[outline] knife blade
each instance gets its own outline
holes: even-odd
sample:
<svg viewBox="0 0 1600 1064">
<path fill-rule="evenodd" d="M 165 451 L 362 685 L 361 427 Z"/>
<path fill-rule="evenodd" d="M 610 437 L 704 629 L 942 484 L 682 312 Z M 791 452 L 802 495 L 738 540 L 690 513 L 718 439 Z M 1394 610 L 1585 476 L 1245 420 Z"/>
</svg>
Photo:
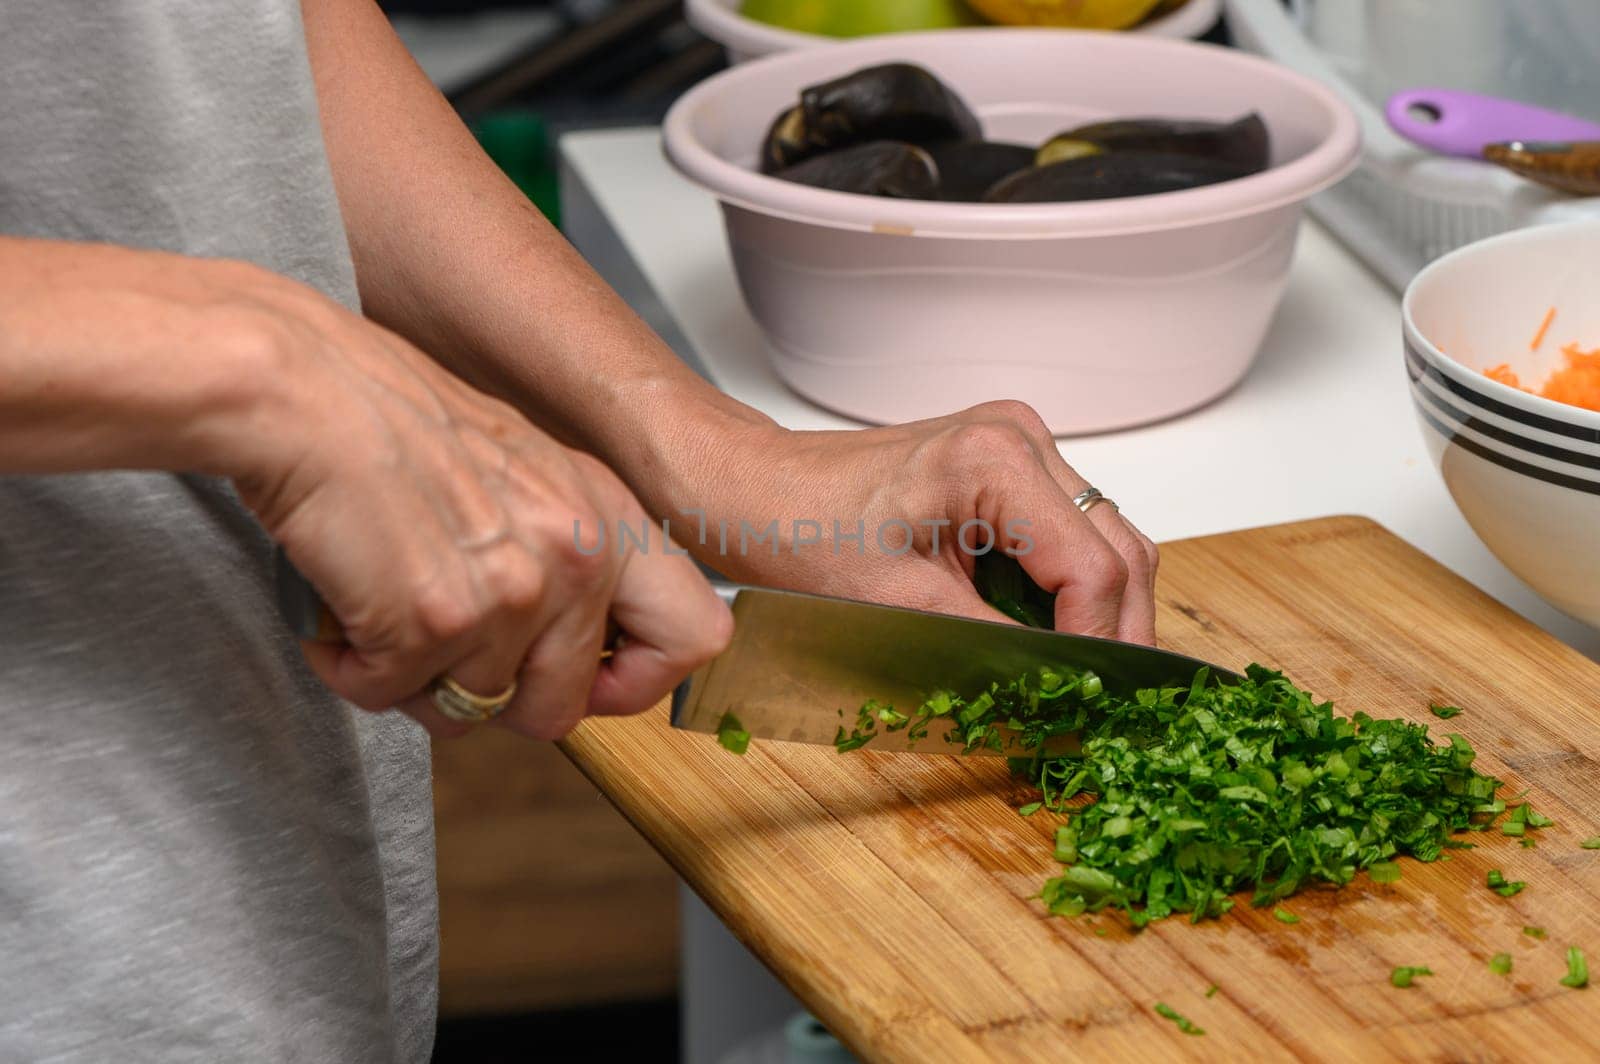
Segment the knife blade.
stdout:
<svg viewBox="0 0 1600 1064">
<path fill-rule="evenodd" d="M 1142 645 L 796 592 L 744 587 L 731 594 L 735 634 L 724 652 L 687 678 L 673 693 L 671 721 L 674 728 L 716 734 L 730 712 L 751 738 L 832 745 L 840 725 L 853 728 L 859 708 L 870 698 L 909 713 L 935 692 L 945 690 L 969 697 L 1043 667 L 1091 669 L 1114 694 L 1152 686 L 1189 685 L 1203 666 L 1224 683 L 1238 683 L 1238 674 L 1196 659 Z M 865 749 L 948 755 L 957 749 L 935 733 L 911 746 L 906 731 L 880 732 Z"/>
</svg>

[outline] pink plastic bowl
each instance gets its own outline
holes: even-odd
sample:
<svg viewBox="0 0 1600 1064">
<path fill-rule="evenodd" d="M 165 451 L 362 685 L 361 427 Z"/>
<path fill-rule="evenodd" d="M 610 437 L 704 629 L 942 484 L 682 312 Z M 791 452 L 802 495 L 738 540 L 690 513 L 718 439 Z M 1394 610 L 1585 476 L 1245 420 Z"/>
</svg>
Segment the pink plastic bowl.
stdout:
<svg viewBox="0 0 1600 1064">
<path fill-rule="evenodd" d="M 1161 419 L 1199 406 L 1228 390 L 1247 371 L 1282 294 L 1304 200 L 1349 172 L 1360 149 L 1355 116 L 1332 93 L 1287 69 L 1229 49 L 1150 37 L 1032 29 L 971 29 L 882 36 L 771 56 L 718 74 L 682 96 L 665 119 L 665 151 L 676 168 L 720 199 L 737 276 L 746 302 L 770 343 L 776 370 L 794 389 L 826 407 L 875 423 L 931 417 L 993 398 L 1030 401 L 1058 435 L 1104 431 Z M 974 107 L 990 138 L 1035 143 L 1073 124 L 1112 117 L 1157 116 L 1229 120 L 1256 109 L 1272 134 L 1274 165 L 1265 172 L 1218 185 L 1159 195 L 1069 204 L 1009 205 L 939 203 L 858 196 L 801 186 L 755 172 L 757 149 L 772 119 L 807 85 L 896 59 L 920 63 L 945 80 Z"/>
</svg>

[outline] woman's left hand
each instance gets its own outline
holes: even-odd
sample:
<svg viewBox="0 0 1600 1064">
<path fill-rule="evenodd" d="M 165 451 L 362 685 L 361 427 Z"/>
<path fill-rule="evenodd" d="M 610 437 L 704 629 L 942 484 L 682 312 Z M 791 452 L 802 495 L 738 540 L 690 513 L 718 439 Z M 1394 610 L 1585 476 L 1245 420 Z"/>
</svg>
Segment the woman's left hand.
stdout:
<svg viewBox="0 0 1600 1064">
<path fill-rule="evenodd" d="M 704 500 L 688 499 L 665 508 L 676 538 L 711 567 L 736 580 L 994 620 L 1006 618 L 980 599 L 972 580 L 976 556 L 986 547 L 1010 552 L 1039 586 L 1056 594 L 1056 629 L 1144 643 L 1155 640 L 1154 580 L 1158 561 L 1156 546 L 1108 502 L 1081 511 L 1072 500 L 1089 485 L 1061 456 L 1043 421 L 1025 402 L 989 402 L 956 414 L 909 424 L 855 431 L 796 432 L 758 425 L 718 449 L 716 468 L 705 469 Z"/>
</svg>

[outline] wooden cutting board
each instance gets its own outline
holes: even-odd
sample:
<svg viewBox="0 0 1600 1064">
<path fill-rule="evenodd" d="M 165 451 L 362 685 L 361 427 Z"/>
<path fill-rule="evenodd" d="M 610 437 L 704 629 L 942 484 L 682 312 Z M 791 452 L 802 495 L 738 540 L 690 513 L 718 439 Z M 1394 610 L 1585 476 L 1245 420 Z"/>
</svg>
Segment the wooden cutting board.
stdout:
<svg viewBox="0 0 1600 1064">
<path fill-rule="evenodd" d="M 1571 1060 L 1600 1058 L 1600 853 L 1578 847 L 1600 830 L 1600 669 L 1365 518 L 1339 517 L 1172 543 L 1164 547 L 1159 596 L 1163 644 L 1229 666 L 1261 661 L 1348 711 L 1406 717 L 1464 735 L 1479 751 L 1479 763 L 1556 820 L 1531 850 L 1496 832 L 1468 836 L 1480 845 L 1431 866 L 1404 859 L 1401 883 L 1308 891 L 1285 903 L 1302 921 L 1288 926 L 1242 900 L 1231 914 L 1193 926 L 1180 916 L 1133 934 L 1113 915 L 1053 919 L 1033 896 L 1058 867 L 1051 857 L 1055 817 L 1015 813 L 1024 792 L 998 759 L 851 753 L 758 741 L 741 759 L 704 736 L 672 732 L 664 706 L 637 718 L 588 721 L 564 743 L 565 750 L 737 934 L 864 1061 L 1011 1061 L 1216 1059 Z M 1568 944 L 1588 950 L 1597 985 L 1582 991 L 1560 986 Z M 1402 991 L 1388 983 L 1392 967 L 1425 964 L 1438 974 Z M 1152 1010 L 1158 1000 L 1180 1010 L 1208 1033 L 1189 1037 Z M 1507 900 L 1484 886 L 1490 867 L 1531 885 Z M 1461 705 L 1467 712 L 1447 723 L 1429 716 L 1429 702 Z M 1510 978 L 1490 973 L 1486 961 L 1503 950 L 1515 958 Z M 1547 928 L 1544 942 L 1522 934 L 1524 924 Z"/>
</svg>

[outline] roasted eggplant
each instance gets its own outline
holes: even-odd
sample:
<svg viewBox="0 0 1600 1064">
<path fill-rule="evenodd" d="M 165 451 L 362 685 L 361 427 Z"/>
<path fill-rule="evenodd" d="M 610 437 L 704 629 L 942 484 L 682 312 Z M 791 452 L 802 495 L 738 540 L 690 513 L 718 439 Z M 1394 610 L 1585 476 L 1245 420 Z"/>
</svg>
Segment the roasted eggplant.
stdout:
<svg viewBox="0 0 1600 1064">
<path fill-rule="evenodd" d="M 905 199 L 939 199 L 939 171 L 930 154 L 922 148 L 904 142 L 874 141 L 810 158 L 778 172 L 775 176 L 802 184 L 838 191 Z"/>
<path fill-rule="evenodd" d="M 1250 171 L 1234 163 L 1194 155 L 1109 152 L 1029 168 L 1003 179 L 986 192 L 982 201 L 996 203 L 1031 203 L 1109 199 L 1184 190 L 1246 176 Z"/>
<path fill-rule="evenodd" d="M 1150 118 L 1100 122 L 1063 131 L 1041 146 L 1036 163 L 1043 166 L 1084 153 L 1082 145 L 1093 145 L 1108 153 L 1133 153 L 1195 156 L 1237 166 L 1249 174 L 1265 169 L 1269 164 L 1270 142 L 1267 128 L 1259 115 L 1253 112 L 1230 123 Z"/>
<path fill-rule="evenodd" d="M 943 141 L 980 140 L 982 127 L 967 105 L 928 70 L 908 63 L 894 63 L 864 69 L 802 90 L 799 104 L 782 112 L 771 126 L 762 146 L 760 165 L 762 172 L 774 174 L 814 156 L 871 141 L 893 140 L 923 146 Z"/>
<path fill-rule="evenodd" d="M 940 200 L 978 203 L 986 190 L 1002 179 L 1033 164 L 1035 150 L 1025 145 L 991 141 L 948 141 L 929 146 L 927 150 L 937 167 Z"/>
</svg>

